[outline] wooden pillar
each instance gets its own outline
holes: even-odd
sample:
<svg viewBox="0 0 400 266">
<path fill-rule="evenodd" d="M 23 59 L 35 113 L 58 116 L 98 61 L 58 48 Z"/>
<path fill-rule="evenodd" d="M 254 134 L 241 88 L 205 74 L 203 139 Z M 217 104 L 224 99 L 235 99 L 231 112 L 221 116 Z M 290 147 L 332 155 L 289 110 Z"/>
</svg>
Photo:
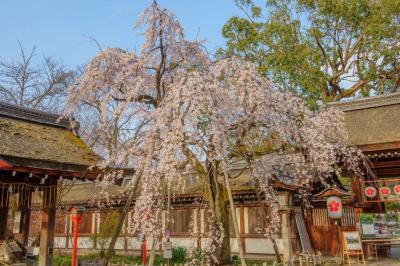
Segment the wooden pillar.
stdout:
<svg viewBox="0 0 400 266">
<path fill-rule="evenodd" d="M 65 228 L 64 233 L 66 237 L 65 238 L 65 246 L 67 250 L 69 247 L 70 228 L 70 216 L 68 213 L 65 218 Z M 96 244 L 94 242 L 94 249 L 96 248 Z"/>
<path fill-rule="evenodd" d="M 57 195 L 56 180 L 50 180 L 49 184 L 50 186 L 45 188 L 44 193 L 43 201 L 42 220 L 42 225 L 40 237 L 40 241 L 39 266 L 47 266 L 52 265 L 53 248 L 54 244 L 54 239 L 56 211 L 56 199 Z"/>
<path fill-rule="evenodd" d="M 283 250 L 283 259 L 284 261 L 288 261 L 290 259 L 291 253 L 290 231 L 290 226 L 289 215 L 288 211 L 284 211 L 281 215 L 282 219 L 282 225 L 281 223 L 282 228 L 282 232 Z"/>
<path fill-rule="evenodd" d="M 8 209 L 8 198 L 9 200 L 8 193 L 8 188 L 4 187 L 0 188 L 0 240 L 5 240 L 7 237 L 7 227 Z"/>
<path fill-rule="evenodd" d="M 296 224 L 295 215 L 294 211 L 290 211 L 289 213 L 290 229 L 290 237 L 291 253 L 292 256 L 296 255 L 297 251 L 297 241 Z M 307 227 L 306 228 L 307 230 Z"/>
<path fill-rule="evenodd" d="M 20 241 L 23 245 L 27 246 L 28 245 L 29 235 L 29 228 L 31 212 L 30 207 L 31 199 L 32 195 L 32 191 L 28 190 L 24 190 L 26 191 L 21 191 L 20 195 L 20 199 L 21 209 L 20 207 L 21 213 L 21 218 L 20 237 Z"/>
<path fill-rule="evenodd" d="M 240 235 L 241 235 L 240 239 L 242 243 L 243 253 L 246 254 L 246 248 L 245 235 L 244 237 L 245 231 L 245 222 L 244 207 L 242 206 L 240 206 L 239 211 L 239 216 L 240 218 L 239 223 Z"/>
</svg>

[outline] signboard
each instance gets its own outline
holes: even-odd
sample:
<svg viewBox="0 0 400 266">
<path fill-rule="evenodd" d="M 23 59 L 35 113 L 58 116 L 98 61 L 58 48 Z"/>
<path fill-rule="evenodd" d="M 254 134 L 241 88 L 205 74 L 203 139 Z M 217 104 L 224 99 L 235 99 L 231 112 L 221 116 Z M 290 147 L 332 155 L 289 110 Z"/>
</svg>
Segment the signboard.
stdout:
<svg viewBox="0 0 400 266">
<path fill-rule="evenodd" d="M 348 251 L 362 250 L 362 245 L 360 237 L 358 231 L 344 231 L 343 234 L 344 248 Z"/>
<path fill-rule="evenodd" d="M 166 259 L 172 259 L 172 242 L 166 241 L 168 242 L 163 242 L 163 257 Z"/>
<path fill-rule="evenodd" d="M 400 238 L 400 213 L 396 212 L 389 212 L 387 213 L 361 213 L 359 217 L 361 235 L 363 239 L 384 238 Z"/>
</svg>

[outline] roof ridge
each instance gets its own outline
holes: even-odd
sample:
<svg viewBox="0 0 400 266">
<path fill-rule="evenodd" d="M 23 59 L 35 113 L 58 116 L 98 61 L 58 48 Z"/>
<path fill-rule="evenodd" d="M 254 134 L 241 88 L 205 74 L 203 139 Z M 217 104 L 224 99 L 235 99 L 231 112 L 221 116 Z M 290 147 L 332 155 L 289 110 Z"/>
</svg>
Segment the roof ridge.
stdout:
<svg viewBox="0 0 400 266">
<path fill-rule="evenodd" d="M 70 128 L 70 122 L 68 118 L 63 117 L 59 114 L 47 112 L 26 107 L 24 107 L 0 101 L 0 116 L 15 118 L 32 122 L 60 127 L 65 128 Z"/>
<path fill-rule="evenodd" d="M 392 93 L 388 94 L 373 96 L 360 98 L 344 101 L 336 102 L 332 102 L 327 104 L 328 107 L 336 107 L 343 111 L 348 111 L 355 110 L 372 108 L 390 105 L 399 104 L 400 104 L 400 92 L 395 92 L 397 93 Z"/>
</svg>

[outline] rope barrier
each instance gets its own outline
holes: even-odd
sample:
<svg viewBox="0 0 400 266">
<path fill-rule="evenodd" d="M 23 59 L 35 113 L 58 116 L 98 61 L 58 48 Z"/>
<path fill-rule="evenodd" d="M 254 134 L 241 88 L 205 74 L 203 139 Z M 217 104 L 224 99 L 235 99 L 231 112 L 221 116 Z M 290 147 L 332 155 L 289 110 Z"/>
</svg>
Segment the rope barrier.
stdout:
<svg viewBox="0 0 400 266">
<path fill-rule="evenodd" d="M 57 203 L 57 185 L 35 185 L 23 183 L 4 183 L 0 182 L 0 208 L 14 208 L 19 209 L 26 208 L 30 209 L 32 205 L 39 206 L 43 208 L 49 208 L 56 207 Z"/>
</svg>

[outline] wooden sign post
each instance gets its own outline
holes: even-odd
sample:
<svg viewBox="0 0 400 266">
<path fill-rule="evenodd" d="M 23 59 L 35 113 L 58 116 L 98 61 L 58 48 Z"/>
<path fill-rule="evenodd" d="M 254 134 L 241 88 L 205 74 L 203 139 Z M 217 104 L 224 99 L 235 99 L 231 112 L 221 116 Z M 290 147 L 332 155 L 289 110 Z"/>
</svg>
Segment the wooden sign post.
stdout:
<svg viewBox="0 0 400 266">
<path fill-rule="evenodd" d="M 170 264 L 170 260 L 172 257 L 172 242 L 170 242 L 170 239 L 171 233 L 170 229 L 166 229 L 165 232 L 166 243 L 165 241 L 163 244 L 163 255 L 166 260 L 167 258 L 167 266 L 171 265 Z"/>
<path fill-rule="evenodd" d="M 362 263 L 365 264 L 365 260 L 362 245 L 361 239 L 360 235 L 358 231 L 345 231 L 343 232 L 342 233 L 342 261 L 345 262 L 346 257 L 347 259 L 348 265 L 351 265 L 350 260 L 350 256 L 357 256 L 357 263 L 359 263 L 359 260 L 361 256 Z"/>
</svg>

